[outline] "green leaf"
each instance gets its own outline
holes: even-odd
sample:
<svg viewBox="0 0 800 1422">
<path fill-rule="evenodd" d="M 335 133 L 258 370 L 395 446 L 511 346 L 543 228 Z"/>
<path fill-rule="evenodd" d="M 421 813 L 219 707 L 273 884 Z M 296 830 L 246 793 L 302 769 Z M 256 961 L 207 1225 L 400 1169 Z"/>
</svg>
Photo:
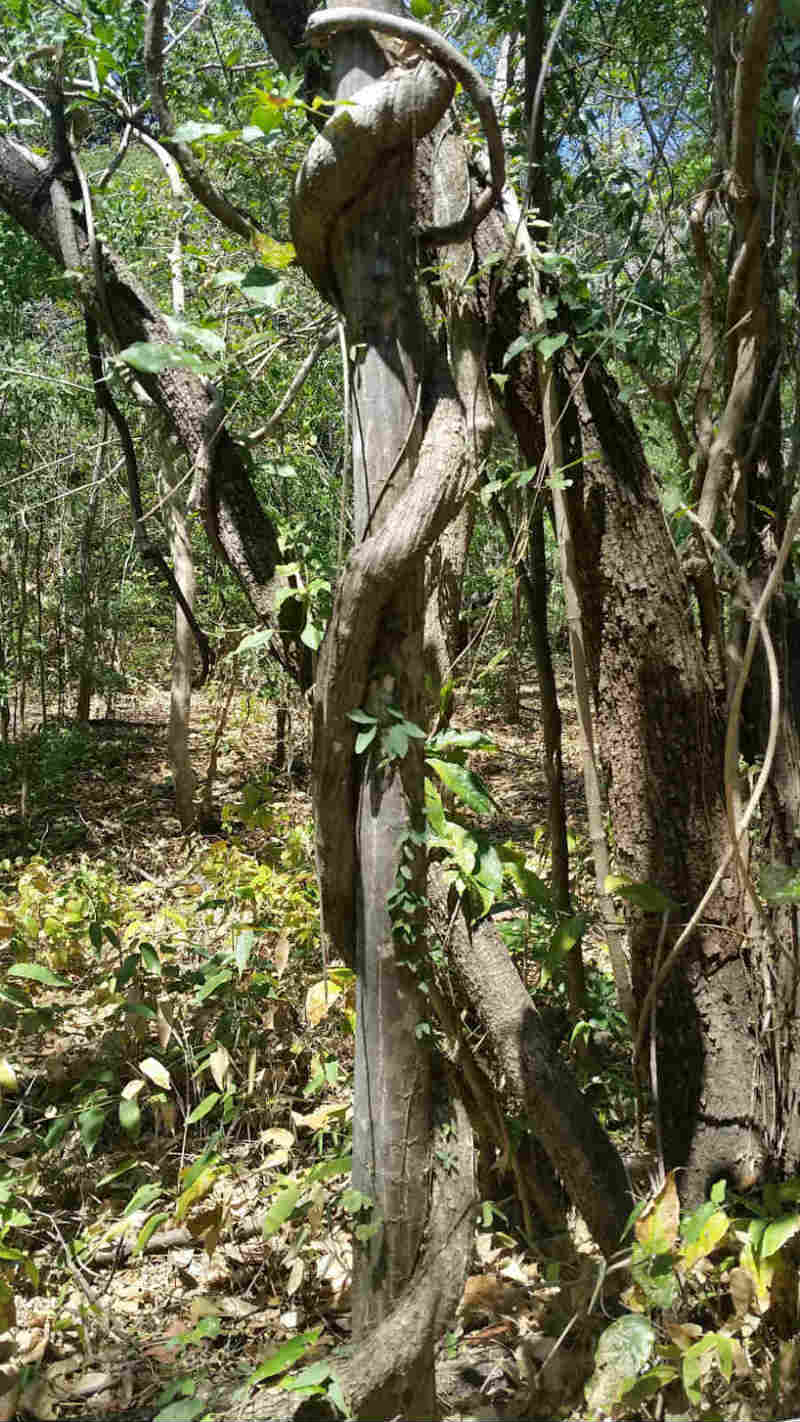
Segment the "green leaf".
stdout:
<svg viewBox="0 0 800 1422">
<path fill-rule="evenodd" d="M 775 862 L 762 868 L 759 880 L 759 892 L 766 902 L 778 905 L 788 903 L 800 903 L 800 870 Z"/>
<path fill-rule="evenodd" d="M 324 633 L 322 628 L 319 627 L 311 621 L 307 621 L 301 633 L 300 640 L 313 651 L 317 651 L 322 642 Z"/>
<path fill-rule="evenodd" d="M 787 1241 L 800 1231 L 800 1214 L 792 1214 L 781 1218 L 769 1224 L 765 1230 L 761 1240 L 760 1257 L 765 1259 L 778 1252 Z"/>
<path fill-rule="evenodd" d="M 159 374 L 166 369 L 184 369 L 201 376 L 207 376 L 215 373 L 216 367 L 196 354 L 170 343 L 140 342 L 133 344 L 119 353 L 120 358 L 133 368 L 147 374 Z"/>
<path fill-rule="evenodd" d="M 156 1183 L 148 1183 L 138 1188 L 126 1206 L 123 1212 L 123 1217 L 127 1217 L 139 1210 L 146 1208 L 164 1193 L 161 1185 Z"/>
<path fill-rule="evenodd" d="M 246 635 L 234 650 L 228 655 L 233 658 L 244 652 L 258 649 L 270 643 L 274 635 L 271 629 L 262 629 Z"/>
<path fill-rule="evenodd" d="M 495 846 L 491 844 L 481 855 L 476 873 L 476 877 L 487 890 L 492 903 L 501 896 L 504 873 L 503 863 Z"/>
<path fill-rule="evenodd" d="M 221 125 L 209 122 L 200 122 L 190 120 L 178 126 L 172 135 L 176 141 L 190 144 L 208 137 L 220 137 L 226 130 Z"/>
<path fill-rule="evenodd" d="M 297 1336 L 284 1344 L 261 1363 L 248 1378 L 249 1385 L 253 1386 L 265 1379 L 286 1371 L 290 1367 L 311 1347 L 315 1344 L 322 1329 L 317 1327 Z"/>
<path fill-rule="evenodd" d="M 233 976 L 232 972 L 228 969 L 224 969 L 208 977 L 198 989 L 195 995 L 195 999 L 198 1003 L 203 1001 L 210 996 L 221 986 L 231 981 Z"/>
<path fill-rule="evenodd" d="M 493 807 L 492 800 L 487 788 L 481 778 L 466 767 L 433 757 L 428 757 L 427 764 L 433 769 L 445 786 L 449 789 L 465 804 L 477 814 L 491 815 Z"/>
<path fill-rule="evenodd" d="M 545 361 L 550 359 L 555 352 L 564 346 L 568 338 L 567 333 L 563 332 L 552 336 L 549 335 L 537 338 L 537 347 Z"/>
<path fill-rule="evenodd" d="M 453 751 L 467 751 L 476 750 L 497 751 L 498 747 L 496 742 L 482 731 L 476 730 L 464 731 L 448 730 L 429 737 L 426 747 L 426 754 L 442 757 L 446 757 L 447 753 Z"/>
<path fill-rule="evenodd" d="M 502 363 L 504 368 L 518 355 L 532 348 L 536 342 L 535 336 L 525 334 L 518 337 L 514 340 L 505 352 Z"/>
<path fill-rule="evenodd" d="M 590 922 L 590 915 L 581 913 L 558 925 L 551 939 L 551 947 L 554 951 L 564 954 L 572 949 L 580 940 Z"/>
<path fill-rule="evenodd" d="M 433 7 L 430 0 L 411 0 L 410 6 L 412 14 L 416 20 L 423 21 L 431 14 Z"/>
<path fill-rule="evenodd" d="M 378 726 L 378 718 L 369 714 L 361 708 L 357 708 L 347 713 L 347 718 L 359 724 L 370 726 Z"/>
<path fill-rule="evenodd" d="M 377 725 L 374 725 L 369 728 L 359 733 L 356 738 L 355 745 L 355 754 L 361 754 L 372 743 L 377 733 Z"/>
<path fill-rule="evenodd" d="M 656 1339 L 655 1329 L 643 1315 L 631 1314 L 622 1317 L 605 1329 L 598 1342 L 596 1353 L 596 1363 L 605 1365 L 613 1362 L 616 1368 L 623 1361 L 627 1372 L 633 1374 L 640 1370 L 650 1358 Z"/>
<path fill-rule="evenodd" d="M 79 1114 L 78 1121 L 80 1137 L 86 1151 L 87 1157 L 91 1155 L 102 1131 L 108 1113 L 106 1108 L 94 1105 Z"/>
<path fill-rule="evenodd" d="M 209 1411 L 206 1399 L 193 1397 L 183 1397 L 170 1403 L 156 1414 L 152 1422 L 193 1422 Z"/>
<path fill-rule="evenodd" d="M 220 356 L 224 354 L 225 348 L 225 340 L 220 334 L 205 327 L 197 326 L 174 317 L 166 317 L 166 323 L 172 337 L 177 340 L 197 346 L 210 356 Z"/>
<path fill-rule="evenodd" d="M 241 930 L 235 935 L 234 944 L 234 959 L 240 974 L 244 972 L 248 964 L 255 941 L 255 931 L 249 928 Z"/>
<path fill-rule="evenodd" d="M 626 876 L 608 875 L 604 882 L 604 891 L 608 894 L 617 895 L 646 912 L 664 913 L 674 911 L 678 904 L 656 886 L 646 882 L 636 882 L 629 880 Z"/>
<path fill-rule="evenodd" d="M 136 1236 L 136 1242 L 134 1246 L 134 1256 L 144 1253 L 148 1241 L 158 1228 L 160 1224 L 165 1224 L 169 1217 L 168 1211 L 162 1210 L 161 1214 L 153 1214 L 144 1223 Z"/>
<path fill-rule="evenodd" d="M 707 1334 L 690 1347 L 683 1356 L 682 1369 L 682 1381 L 689 1400 L 697 1406 L 701 1400 L 700 1373 L 702 1356 L 711 1349 L 716 1347 L 716 1334 Z"/>
<path fill-rule="evenodd" d="M 162 967 L 160 959 L 156 950 L 152 944 L 148 943 L 142 943 L 139 947 L 139 951 L 141 959 L 148 972 L 160 976 L 162 972 Z"/>
<path fill-rule="evenodd" d="M 221 1098 L 221 1092 L 212 1092 L 201 1101 L 193 1110 L 187 1118 L 186 1124 L 191 1125 L 201 1120 L 212 1111 Z"/>
<path fill-rule="evenodd" d="M 618 1396 L 620 1402 L 624 1402 L 629 1407 L 636 1407 L 658 1393 L 661 1389 L 678 1376 L 677 1370 L 669 1364 L 660 1364 L 639 1377 L 626 1379 L 621 1385 Z"/>
<path fill-rule="evenodd" d="M 403 723 L 394 723 L 386 732 L 383 742 L 383 749 L 388 759 L 403 759 L 407 753 L 409 740 Z"/>
<path fill-rule="evenodd" d="M 141 1129 L 141 1112 L 136 1100 L 123 1097 L 119 1103 L 119 1119 L 121 1128 L 134 1139 L 138 1139 Z"/>
<path fill-rule="evenodd" d="M 8 976 L 21 978 L 36 981 L 48 986 L 59 987 L 69 987 L 70 985 L 68 981 L 56 975 L 44 965 L 36 963 L 23 962 L 12 965 L 8 970 Z"/>
<path fill-rule="evenodd" d="M 301 1187 L 298 1183 L 294 1182 L 287 1187 L 278 1195 L 265 1216 L 262 1231 L 264 1240 L 275 1234 L 292 1215 L 302 1192 Z"/>
<path fill-rule="evenodd" d="M 274 272 L 262 266 L 254 266 L 245 275 L 241 284 L 241 290 L 254 304 L 267 308 L 275 308 L 280 305 L 287 290 L 287 284 Z"/>
</svg>

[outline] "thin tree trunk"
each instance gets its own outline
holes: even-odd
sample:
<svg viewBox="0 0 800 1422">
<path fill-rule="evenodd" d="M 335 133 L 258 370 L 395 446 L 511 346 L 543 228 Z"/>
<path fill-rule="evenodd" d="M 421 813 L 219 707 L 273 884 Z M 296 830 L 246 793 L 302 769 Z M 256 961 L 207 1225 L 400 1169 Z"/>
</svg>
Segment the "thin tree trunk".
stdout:
<svg viewBox="0 0 800 1422">
<path fill-rule="evenodd" d="M 176 810 L 183 830 L 190 829 L 195 819 L 194 797 L 196 782 L 189 746 L 194 640 L 192 630 L 180 606 L 176 602 L 168 739 L 169 751 L 175 785 Z M 174 575 L 190 609 L 194 608 L 196 582 L 190 532 L 180 492 L 180 480 L 174 465 L 174 454 L 169 437 L 161 440 L 161 475 L 168 495 L 166 505 Z"/>
<path fill-rule="evenodd" d="M 96 620 L 93 599 L 92 574 L 92 544 L 100 496 L 100 478 L 105 461 L 108 417 L 104 411 L 102 421 L 98 423 L 99 445 L 96 453 L 92 484 L 81 533 L 80 556 L 80 587 L 82 612 L 81 645 L 77 702 L 77 720 L 83 722 L 90 720 L 91 697 L 94 687 L 94 665 L 96 653 Z"/>
<path fill-rule="evenodd" d="M 423 764 L 420 742 L 412 740 L 404 759 L 386 764 L 380 735 L 362 762 L 356 813 L 356 908 L 357 1027 L 353 1117 L 353 1185 L 372 1201 L 372 1236 L 354 1246 L 353 1334 L 363 1340 L 385 1320 L 414 1274 L 428 1216 L 432 1133 L 430 1055 L 419 1030 L 427 1011 L 411 966 L 423 950 L 418 903 L 424 893 L 424 861 L 417 848 L 403 852 L 409 830 L 422 828 Z M 353 377 L 355 542 L 385 524 L 412 471 L 418 441 L 413 432 L 424 336 L 416 301 L 409 155 L 401 154 L 387 169 L 353 220 L 339 226 L 333 264 L 343 300 L 348 344 L 362 352 Z M 423 716 L 422 633 L 425 613 L 422 563 L 386 606 L 373 646 L 365 709 L 390 727 L 394 710 L 418 725 Z M 425 1339 L 412 1371 L 396 1378 L 394 1396 L 386 1392 L 381 1414 L 425 1421 L 435 1415 L 432 1335 Z M 346 100 L 387 67 L 382 53 L 368 36 L 344 36 L 334 46 L 335 97 Z M 402 864 L 410 903 L 397 918 L 389 906 Z"/>
</svg>

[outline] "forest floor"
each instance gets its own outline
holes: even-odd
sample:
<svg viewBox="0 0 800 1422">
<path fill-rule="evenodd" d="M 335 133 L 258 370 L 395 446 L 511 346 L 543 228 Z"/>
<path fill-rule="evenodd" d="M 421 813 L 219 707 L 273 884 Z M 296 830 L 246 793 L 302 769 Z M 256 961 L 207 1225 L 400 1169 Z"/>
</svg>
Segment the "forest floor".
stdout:
<svg viewBox="0 0 800 1422">
<path fill-rule="evenodd" d="M 0 1422 L 18 1415 L 39 1419 L 164 1416 L 165 1422 L 280 1417 L 288 1410 L 287 1384 L 348 1339 L 349 1236 L 355 1210 L 346 1174 L 353 995 L 349 973 L 331 964 L 327 990 L 322 979 L 311 850 L 306 727 L 295 722 L 294 775 L 269 773 L 274 747 L 272 713 L 255 697 L 236 694 L 221 741 L 214 795 L 222 820 L 213 833 L 183 835 L 173 812 L 166 746 L 167 696 L 119 699 L 113 720 L 51 723 L 0 754 L 0 1164 L 0 1249 L 7 1285 L 0 1280 L 0 1320 L 15 1337 L 0 1371 Z M 499 1190 L 476 1234 L 475 1264 L 459 1316 L 441 1347 L 438 1375 L 442 1403 L 451 1415 L 555 1417 L 579 1405 L 592 1346 L 603 1321 L 573 1327 L 566 1344 L 554 1350 L 560 1332 L 594 1290 L 598 1263 L 585 1236 L 524 1241 L 512 1200 Z M 498 752 L 475 757 L 498 807 L 491 834 L 519 845 L 546 877 L 546 795 L 534 688 L 523 684 L 518 724 L 509 725 L 493 707 L 472 702 L 454 720 L 492 735 Z M 605 1122 L 629 1145 L 632 1105 L 621 1038 L 609 1071 L 575 1063 Z M 574 717 L 565 695 L 565 768 L 577 896 L 588 896 L 582 781 Z M 608 1039 L 620 1031 L 600 950 L 589 935 L 593 1021 Z M 202 774 L 208 760 L 219 706 L 199 695 L 193 709 L 192 755 Z M 546 996 L 552 1019 L 567 1029 L 563 990 L 552 982 Z M 523 967 L 532 988 L 541 980 L 541 963 L 526 951 Z M 23 780 L 27 785 L 27 824 L 19 816 Z"/>
</svg>

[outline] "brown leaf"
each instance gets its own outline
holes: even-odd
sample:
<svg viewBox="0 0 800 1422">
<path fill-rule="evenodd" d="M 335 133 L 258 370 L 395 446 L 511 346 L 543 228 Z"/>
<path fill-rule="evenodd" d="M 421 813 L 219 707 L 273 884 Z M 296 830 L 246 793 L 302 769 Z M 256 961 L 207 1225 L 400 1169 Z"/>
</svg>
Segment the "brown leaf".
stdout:
<svg viewBox="0 0 800 1422">
<path fill-rule="evenodd" d="M 680 1217 L 680 1206 L 673 1172 L 669 1172 L 646 1214 L 638 1219 L 635 1226 L 636 1239 L 643 1245 L 662 1241 L 669 1249 L 674 1246 L 678 1238 Z"/>
<path fill-rule="evenodd" d="M 731 1270 L 729 1278 L 729 1289 L 734 1309 L 737 1316 L 742 1317 L 748 1313 L 754 1300 L 756 1290 L 754 1281 L 751 1276 L 744 1268 L 736 1267 Z"/>
</svg>

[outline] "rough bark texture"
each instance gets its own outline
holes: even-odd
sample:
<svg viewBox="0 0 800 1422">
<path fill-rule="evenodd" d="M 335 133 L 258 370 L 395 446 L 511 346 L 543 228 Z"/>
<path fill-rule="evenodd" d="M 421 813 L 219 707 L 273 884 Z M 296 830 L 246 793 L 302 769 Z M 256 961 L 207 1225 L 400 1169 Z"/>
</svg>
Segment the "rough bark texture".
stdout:
<svg viewBox="0 0 800 1422">
<path fill-rule="evenodd" d="M 704 891 L 727 844 L 722 793 L 722 755 L 724 727 L 687 612 L 687 592 L 659 500 L 630 416 L 618 399 L 614 384 L 597 361 L 584 365 L 571 356 L 565 361 L 585 462 L 578 526 L 587 530 L 594 557 L 581 559 L 583 600 L 594 608 L 597 719 L 619 868 L 633 879 L 654 883 L 677 901 L 684 921 Z M 753 1110 L 752 1077 L 755 1043 L 748 974 L 743 960 L 740 892 L 733 876 L 723 881 L 692 947 L 666 987 L 658 1012 L 659 1086 L 667 1167 L 687 1165 L 683 1181 L 688 1198 L 699 1198 L 710 1178 L 725 1169 L 744 1178 L 761 1164 L 761 1145 Z M 658 917 L 631 912 L 629 916 L 634 994 L 640 1004 L 652 978 Z"/>
<path fill-rule="evenodd" d="M 608 1257 L 619 1248 L 622 1234 L 631 1206 L 630 1190 L 621 1158 L 578 1088 L 569 1069 L 553 1047 L 503 942 L 487 921 L 471 932 L 460 915 L 452 919 L 446 885 L 433 869 L 429 891 L 449 950 L 448 958 L 460 997 L 477 1014 L 486 1037 L 485 1045 L 506 1080 L 599 1247 Z"/>
</svg>

